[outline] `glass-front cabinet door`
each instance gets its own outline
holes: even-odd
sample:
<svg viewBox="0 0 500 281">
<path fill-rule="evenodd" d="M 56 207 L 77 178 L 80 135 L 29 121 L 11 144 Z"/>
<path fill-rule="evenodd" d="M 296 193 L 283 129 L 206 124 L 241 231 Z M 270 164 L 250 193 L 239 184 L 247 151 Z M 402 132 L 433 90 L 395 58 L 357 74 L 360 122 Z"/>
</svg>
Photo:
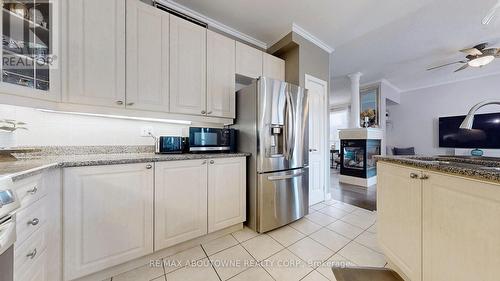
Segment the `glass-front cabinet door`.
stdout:
<svg viewBox="0 0 500 281">
<path fill-rule="evenodd" d="M 57 0 L 2 0 L 2 37 L 3 41 L 2 48 L 2 71 L 0 88 L 1 92 L 45 99 L 53 99 L 58 90 L 58 78 L 53 76 L 57 67 L 56 42 L 57 32 L 54 32 L 57 14 Z"/>
</svg>

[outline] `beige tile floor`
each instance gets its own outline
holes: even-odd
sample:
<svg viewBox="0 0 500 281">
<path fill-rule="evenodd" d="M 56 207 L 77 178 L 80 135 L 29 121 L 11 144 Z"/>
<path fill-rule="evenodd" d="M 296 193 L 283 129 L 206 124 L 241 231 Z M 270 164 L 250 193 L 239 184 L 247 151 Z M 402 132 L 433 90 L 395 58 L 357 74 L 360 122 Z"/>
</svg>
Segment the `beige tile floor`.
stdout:
<svg viewBox="0 0 500 281">
<path fill-rule="evenodd" d="M 385 267 L 386 261 L 376 240 L 376 213 L 334 200 L 330 200 L 311 207 L 309 215 L 296 222 L 265 234 L 258 234 L 248 228 L 208 242 L 172 256 L 164 258 L 158 267 L 145 266 L 113 277 L 111 281 L 211 281 L 242 281 L 303 280 L 307 281 L 324 280 L 335 280 L 330 267 L 349 265 L 379 267 Z"/>
</svg>

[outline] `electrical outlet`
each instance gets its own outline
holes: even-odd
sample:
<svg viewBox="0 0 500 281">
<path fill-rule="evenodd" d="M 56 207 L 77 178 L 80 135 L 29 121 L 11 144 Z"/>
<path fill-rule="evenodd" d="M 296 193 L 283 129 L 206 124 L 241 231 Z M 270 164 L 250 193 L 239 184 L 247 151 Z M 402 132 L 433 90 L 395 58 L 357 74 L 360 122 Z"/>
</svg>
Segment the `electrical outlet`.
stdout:
<svg viewBox="0 0 500 281">
<path fill-rule="evenodd" d="M 141 128 L 141 136 L 144 137 L 149 137 L 153 134 L 154 135 L 153 131 L 153 127 L 149 126 L 145 126 Z"/>
</svg>

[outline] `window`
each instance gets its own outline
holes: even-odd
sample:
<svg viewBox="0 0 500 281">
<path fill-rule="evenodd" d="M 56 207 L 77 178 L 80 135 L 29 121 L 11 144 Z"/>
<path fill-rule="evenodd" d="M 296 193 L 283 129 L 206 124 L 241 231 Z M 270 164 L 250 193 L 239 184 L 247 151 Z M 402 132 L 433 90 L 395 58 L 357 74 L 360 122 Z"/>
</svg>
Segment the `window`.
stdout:
<svg viewBox="0 0 500 281">
<path fill-rule="evenodd" d="M 340 109 L 334 109 L 330 111 L 330 145 L 332 148 L 335 147 L 335 149 L 340 149 L 340 145 L 339 132 L 340 129 L 345 129 L 349 127 L 349 112 L 348 108 L 342 108 Z"/>
</svg>

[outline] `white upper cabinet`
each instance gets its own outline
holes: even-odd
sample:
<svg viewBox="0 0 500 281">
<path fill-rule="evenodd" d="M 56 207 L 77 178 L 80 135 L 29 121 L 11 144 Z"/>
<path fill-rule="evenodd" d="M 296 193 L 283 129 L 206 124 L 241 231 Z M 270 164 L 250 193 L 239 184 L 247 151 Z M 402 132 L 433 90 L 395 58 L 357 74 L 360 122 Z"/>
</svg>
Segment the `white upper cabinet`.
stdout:
<svg viewBox="0 0 500 281">
<path fill-rule="evenodd" d="M 283 81 L 285 80 L 285 61 L 281 59 L 266 53 L 264 53 L 263 56 L 263 68 L 262 72 L 264 77 L 275 79 Z"/>
<path fill-rule="evenodd" d="M 136 109 L 168 112 L 169 106 L 169 14 L 152 6 L 146 4 L 138 0 L 127 0 L 127 71 L 126 104 L 127 108 Z"/>
<path fill-rule="evenodd" d="M 0 81 L 0 93 L 52 101 L 60 101 L 60 52 L 59 37 L 61 25 L 59 21 L 60 16 L 59 1 L 39 1 L 35 0 L 9 1 L 3 0 L 2 5 L 3 10 L 0 16 L 0 29 L 2 33 L 4 43 L 0 47 L 0 52 L 2 59 Z M 32 14 L 27 12 L 32 10 L 36 6 L 36 17 L 34 21 L 30 19 Z M 27 13 L 26 17 L 18 14 Z M 40 103 L 33 102 L 37 107 Z"/>
<path fill-rule="evenodd" d="M 155 178 L 155 251 L 207 234 L 207 160 L 187 160 L 185 161 L 174 161 L 160 162 L 156 163 Z"/>
<path fill-rule="evenodd" d="M 125 107 L 125 23 L 126 5 L 124 0 L 66 0 L 68 25 L 67 64 L 68 88 L 64 96 L 64 101 L 72 103 L 118 107 Z"/>
<path fill-rule="evenodd" d="M 153 179 L 154 175 L 153 164 L 148 163 L 67 168 L 63 170 L 63 212 L 64 258 L 64 280 L 72 280 L 143 256 L 153 252 Z"/>
<path fill-rule="evenodd" d="M 170 18 L 170 111 L 174 113 L 180 113 L 200 115 L 206 114 L 206 30 L 205 28 L 173 15 Z"/>
<path fill-rule="evenodd" d="M 208 231 L 213 232 L 246 221 L 246 158 L 225 158 L 223 159 L 217 159 L 209 160 L 208 171 Z"/>
<path fill-rule="evenodd" d="M 235 118 L 235 41 L 229 38 L 216 33 L 212 31 L 207 31 L 207 116 L 211 116 L 231 118 Z"/>
<path fill-rule="evenodd" d="M 262 64 L 263 52 L 257 49 L 251 47 L 245 44 L 236 41 L 236 74 L 252 78 L 257 78 L 262 76 L 263 66 Z"/>
</svg>

